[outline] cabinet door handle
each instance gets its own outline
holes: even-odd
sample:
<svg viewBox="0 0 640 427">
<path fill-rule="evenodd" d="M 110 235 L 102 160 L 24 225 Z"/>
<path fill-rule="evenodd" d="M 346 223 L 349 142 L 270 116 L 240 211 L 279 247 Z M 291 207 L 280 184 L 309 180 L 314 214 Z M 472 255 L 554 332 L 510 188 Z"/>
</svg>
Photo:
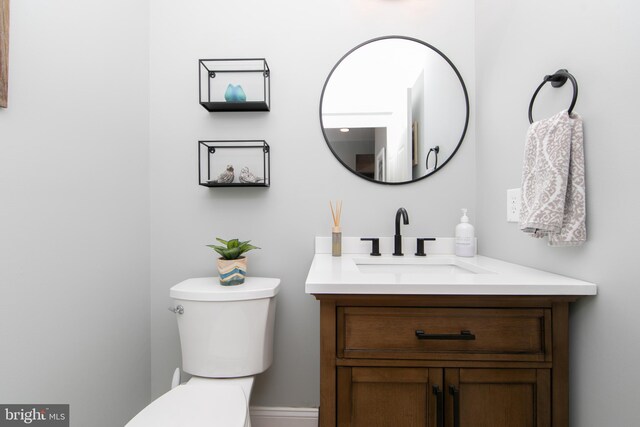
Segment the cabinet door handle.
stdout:
<svg viewBox="0 0 640 427">
<path fill-rule="evenodd" d="M 436 427 L 444 427 L 444 420 L 443 411 L 444 399 L 443 392 L 438 385 L 433 385 L 432 389 L 433 393 L 436 397 L 436 421 L 437 419 Z"/>
<path fill-rule="evenodd" d="M 474 334 L 467 330 L 463 330 L 458 334 L 428 334 L 421 330 L 416 330 L 415 334 L 418 339 L 425 340 L 475 340 L 476 338 Z"/>
<path fill-rule="evenodd" d="M 449 385 L 449 392 L 453 397 L 453 406 L 454 410 L 453 419 L 453 423 L 454 427 L 460 427 L 460 402 L 459 389 L 453 385 Z"/>
</svg>

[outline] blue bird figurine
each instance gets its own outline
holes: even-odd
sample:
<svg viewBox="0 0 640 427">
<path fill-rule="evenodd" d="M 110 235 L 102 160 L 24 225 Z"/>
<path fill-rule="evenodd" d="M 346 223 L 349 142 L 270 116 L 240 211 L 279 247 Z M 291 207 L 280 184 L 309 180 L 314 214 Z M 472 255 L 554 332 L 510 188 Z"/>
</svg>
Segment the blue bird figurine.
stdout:
<svg viewBox="0 0 640 427">
<path fill-rule="evenodd" d="M 235 85 L 229 84 L 226 90 L 224 95 L 226 102 L 246 102 L 246 95 L 244 91 L 240 85 Z"/>
</svg>

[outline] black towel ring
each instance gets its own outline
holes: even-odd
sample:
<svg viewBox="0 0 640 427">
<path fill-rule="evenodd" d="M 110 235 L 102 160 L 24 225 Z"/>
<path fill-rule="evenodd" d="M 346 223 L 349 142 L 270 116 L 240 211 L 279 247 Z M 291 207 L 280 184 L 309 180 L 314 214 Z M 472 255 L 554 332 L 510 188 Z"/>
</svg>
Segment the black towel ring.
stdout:
<svg viewBox="0 0 640 427">
<path fill-rule="evenodd" d="M 578 94 L 578 87 L 577 82 L 573 75 L 569 73 L 566 69 L 562 69 L 553 74 L 545 76 L 543 80 L 534 93 L 529 106 L 529 122 L 533 123 L 532 111 L 534 102 L 537 95 L 540 90 L 547 82 L 551 82 L 552 86 L 557 88 L 562 86 L 566 83 L 567 79 L 571 80 L 573 87 L 573 97 L 568 112 L 570 116 L 576 103 Z"/>
<path fill-rule="evenodd" d="M 428 164 L 429 162 L 429 158 L 432 152 L 434 152 L 435 162 L 434 167 L 434 171 L 436 170 L 438 166 L 438 162 L 439 146 L 435 146 L 429 150 L 427 155 L 426 158 L 426 167 L 427 171 L 429 168 Z"/>
</svg>

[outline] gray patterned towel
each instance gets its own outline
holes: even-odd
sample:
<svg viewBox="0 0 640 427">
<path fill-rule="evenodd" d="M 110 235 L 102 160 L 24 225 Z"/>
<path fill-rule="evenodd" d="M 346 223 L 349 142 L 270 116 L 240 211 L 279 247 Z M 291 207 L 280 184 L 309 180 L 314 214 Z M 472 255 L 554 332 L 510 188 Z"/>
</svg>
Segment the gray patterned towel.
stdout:
<svg viewBox="0 0 640 427">
<path fill-rule="evenodd" d="M 567 111 L 563 111 L 550 118 L 535 122 L 529 127 L 525 148 L 522 181 L 520 229 L 526 233 L 539 238 L 548 236 L 550 246 L 575 246 L 586 242 L 586 223 L 584 157 L 582 119 L 573 112 L 570 117 Z"/>
</svg>

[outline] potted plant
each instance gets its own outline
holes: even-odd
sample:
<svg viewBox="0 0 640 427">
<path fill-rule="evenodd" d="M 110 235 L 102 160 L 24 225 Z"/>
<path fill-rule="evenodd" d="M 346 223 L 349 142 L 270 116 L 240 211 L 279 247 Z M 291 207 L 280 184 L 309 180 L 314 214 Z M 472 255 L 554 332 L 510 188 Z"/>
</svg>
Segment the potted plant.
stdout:
<svg viewBox="0 0 640 427">
<path fill-rule="evenodd" d="M 244 283 L 247 269 L 247 258 L 243 254 L 253 249 L 261 249 L 250 244 L 250 240 L 242 242 L 237 239 L 226 241 L 216 237 L 217 241 L 224 245 L 206 245 L 213 249 L 222 256 L 216 261 L 220 279 L 220 284 L 226 286 L 238 285 Z"/>
</svg>

